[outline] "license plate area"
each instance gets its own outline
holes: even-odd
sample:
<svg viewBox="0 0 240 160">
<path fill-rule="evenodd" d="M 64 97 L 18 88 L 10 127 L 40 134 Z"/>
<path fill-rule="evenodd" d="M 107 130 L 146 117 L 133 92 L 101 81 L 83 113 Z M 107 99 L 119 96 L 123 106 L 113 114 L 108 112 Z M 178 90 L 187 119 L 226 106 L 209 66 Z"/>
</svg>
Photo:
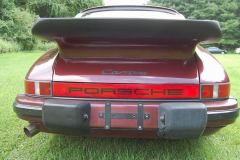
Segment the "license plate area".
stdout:
<svg viewBox="0 0 240 160">
<path fill-rule="evenodd" d="M 111 119 L 138 119 L 138 113 L 111 113 Z M 100 117 L 98 118 L 105 118 L 105 113 L 101 112 L 100 112 L 98 116 Z M 150 114 L 146 113 L 144 113 L 144 119 L 148 119 L 150 118 Z"/>
<path fill-rule="evenodd" d="M 117 121 L 121 121 L 121 119 L 135 119 L 137 120 L 136 129 L 139 130 L 143 130 L 144 126 L 143 125 L 143 120 L 146 119 L 150 119 L 150 114 L 146 113 L 142 113 L 144 112 L 143 107 L 143 103 L 138 103 L 137 109 L 137 113 L 112 113 L 111 110 L 111 104 L 110 102 L 106 102 L 105 105 L 105 112 L 100 112 L 98 115 L 99 118 L 104 119 L 105 119 L 105 129 L 109 130 L 110 128 L 111 130 L 111 123 L 112 119 L 120 119 Z M 135 123 L 134 121 L 131 123 Z"/>
</svg>

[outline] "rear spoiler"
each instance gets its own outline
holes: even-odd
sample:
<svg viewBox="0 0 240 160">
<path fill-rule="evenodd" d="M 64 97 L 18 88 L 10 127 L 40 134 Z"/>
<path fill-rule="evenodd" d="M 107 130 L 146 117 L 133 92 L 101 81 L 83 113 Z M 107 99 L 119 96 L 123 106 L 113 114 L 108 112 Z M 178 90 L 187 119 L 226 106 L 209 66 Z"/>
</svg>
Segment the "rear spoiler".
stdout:
<svg viewBox="0 0 240 160">
<path fill-rule="evenodd" d="M 163 51 L 165 53 L 164 57 L 169 57 L 165 55 L 174 53 L 171 53 L 182 48 L 181 47 L 191 46 L 188 53 L 194 54 L 196 45 L 200 42 L 204 44 L 217 43 L 221 38 L 221 32 L 219 24 L 217 21 L 203 20 L 170 19 L 151 19 L 111 18 L 38 18 L 33 27 L 32 32 L 33 36 L 41 40 L 56 41 L 59 47 L 60 53 L 62 52 L 62 56 L 69 56 L 72 52 L 72 57 L 76 56 L 77 50 L 73 52 L 74 47 L 76 50 L 76 45 L 81 46 L 85 45 L 82 52 L 89 49 L 85 46 L 94 46 L 103 47 L 105 44 L 105 49 L 108 49 L 114 45 L 118 44 L 130 46 L 147 46 L 152 45 L 160 47 L 161 46 L 168 46 Z M 100 48 L 90 48 L 91 52 L 87 53 L 97 53 Z M 155 55 L 160 52 L 159 48 L 156 48 Z M 111 55 L 118 51 L 111 49 Z M 136 54 L 142 52 L 142 48 L 138 51 L 136 48 Z M 169 46 L 179 46 L 175 49 Z M 135 49 L 130 47 L 130 51 Z M 133 58 L 137 56 L 130 57 L 127 58 Z M 155 56 L 152 58 L 160 58 Z M 94 54 L 90 55 L 94 57 Z M 191 58 L 189 56 L 185 58 Z M 110 54 L 106 56 L 110 56 Z"/>
<path fill-rule="evenodd" d="M 116 37 L 121 38 L 146 38 L 169 39 L 187 39 L 196 40 L 202 43 L 206 44 L 213 43 L 217 43 L 221 38 L 221 32 L 219 24 L 217 21 L 203 20 L 197 20 L 173 19 L 169 20 L 163 19 L 121 19 L 99 18 L 38 18 L 35 23 L 32 30 L 32 34 L 39 39 L 52 41 L 54 37 L 69 37 L 90 38 L 92 37 L 105 38 L 107 37 L 112 38 Z"/>
</svg>

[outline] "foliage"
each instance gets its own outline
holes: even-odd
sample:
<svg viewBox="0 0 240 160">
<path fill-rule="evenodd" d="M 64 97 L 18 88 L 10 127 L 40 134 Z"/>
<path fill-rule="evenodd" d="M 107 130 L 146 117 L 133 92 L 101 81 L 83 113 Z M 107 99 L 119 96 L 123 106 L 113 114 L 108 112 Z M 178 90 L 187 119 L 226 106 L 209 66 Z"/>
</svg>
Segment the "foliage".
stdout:
<svg viewBox="0 0 240 160">
<path fill-rule="evenodd" d="M 0 47 L 1 45 L 0 49 L 0 53 L 16 52 L 18 52 L 20 49 L 19 45 L 13 42 L 3 41 L 5 40 L 0 39 Z"/>
<path fill-rule="evenodd" d="M 163 6 L 175 9 L 183 14 L 186 18 L 193 19 L 206 19 L 215 20 L 219 21 L 222 29 L 222 39 L 219 43 L 218 47 L 223 48 L 232 48 L 230 49 L 236 48 L 240 46 L 240 31 L 239 33 L 240 25 L 240 1 L 238 0 L 201 0 L 203 1 L 195 0 L 160 0 L 150 0 L 149 4 L 159 6 Z"/>
<path fill-rule="evenodd" d="M 52 48 L 56 48 L 57 47 L 56 43 L 52 42 L 46 42 L 38 41 L 38 43 L 34 46 L 33 50 L 45 51 L 51 49 Z"/>
<path fill-rule="evenodd" d="M 8 16 L 7 20 L 4 20 L 0 21 L 0 31 L 1 37 L 7 41 L 12 42 L 17 42 L 20 46 L 22 50 L 31 50 L 33 47 L 36 40 L 32 37 L 31 33 L 31 29 L 34 21 L 37 16 L 33 15 L 26 11 L 24 11 L 18 8 L 15 8 L 8 12 Z"/>
<path fill-rule="evenodd" d="M 93 0 L 89 1 L 85 0 L 0 0 L 0 37 L 4 40 L 4 44 L 11 43 L 18 44 L 18 47 L 20 47 L 20 50 L 31 50 L 35 48 L 39 48 L 44 49 L 47 45 L 51 47 L 51 44 L 44 43 L 44 45 L 39 41 L 34 38 L 31 33 L 31 29 L 33 25 L 36 18 L 41 17 L 72 17 L 81 11 L 87 8 L 96 6 L 103 5 L 103 0 Z M 3 46 L 0 46 L 0 53 L 4 52 L 3 51 Z"/>
<path fill-rule="evenodd" d="M 50 1 L 42 0 L 28 0 L 27 4 L 27 8 L 37 14 L 41 17 L 72 17 L 74 16 L 81 11 L 87 8 L 95 6 L 99 6 L 103 5 L 103 2 L 100 0 L 91 1 L 83 0 L 48 0 Z"/>
<path fill-rule="evenodd" d="M 22 8 L 20 7 L 16 7 L 13 0 L 3 0 L 0 5 L 0 7 L 4 7 L 3 8 L 0 13 L 1 17 L 0 18 L 0 34 L 3 40 L 10 42 L 14 42 L 19 44 L 21 50 L 31 50 L 33 47 L 36 40 L 32 37 L 31 33 L 31 29 L 35 19 L 39 17 L 34 14 L 30 14 L 30 12 L 26 11 Z"/>
</svg>

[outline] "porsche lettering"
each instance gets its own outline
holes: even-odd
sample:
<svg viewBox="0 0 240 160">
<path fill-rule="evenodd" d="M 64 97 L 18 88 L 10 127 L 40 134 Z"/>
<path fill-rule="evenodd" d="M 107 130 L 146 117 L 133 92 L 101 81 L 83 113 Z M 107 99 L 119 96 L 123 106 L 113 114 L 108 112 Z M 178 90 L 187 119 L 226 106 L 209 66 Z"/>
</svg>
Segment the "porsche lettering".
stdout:
<svg viewBox="0 0 240 160">
<path fill-rule="evenodd" d="M 183 93 L 182 89 L 164 89 L 160 90 L 148 89 L 137 89 L 119 88 L 118 89 L 112 88 L 84 88 L 84 89 L 80 87 L 69 87 L 69 93 L 78 92 L 80 92 L 86 94 L 108 94 L 110 93 L 114 95 L 153 95 L 157 94 L 164 95 L 183 95 Z"/>
</svg>

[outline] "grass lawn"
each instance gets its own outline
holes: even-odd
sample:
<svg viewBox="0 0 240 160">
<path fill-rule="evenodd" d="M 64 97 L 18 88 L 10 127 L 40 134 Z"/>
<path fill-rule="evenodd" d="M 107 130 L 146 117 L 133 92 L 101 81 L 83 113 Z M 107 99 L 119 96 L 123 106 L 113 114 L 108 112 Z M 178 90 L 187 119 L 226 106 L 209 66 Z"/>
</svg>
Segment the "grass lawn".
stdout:
<svg viewBox="0 0 240 160">
<path fill-rule="evenodd" d="M 18 53 L 0 54 L 0 127 L 0 159 L 85 159 L 240 159 L 240 119 L 230 126 L 226 127 L 216 134 L 211 136 L 188 140 L 169 140 L 147 139 L 123 139 L 101 138 L 89 138 L 50 134 L 44 133 L 40 133 L 31 139 L 27 138 L 23 132 L 23 127 L 27 126 L 28 122 L 18 119 L 12 109 L 12 105 L 17 94 L 24 91 L 24 78 L 28 70 L 35 60 L 43 54 L 43 52 L 22 52 Z M 232 89 L 231 94 L 240 100 L 240 54 L 227 54 L 225 55 L 216 55 L 216 57 L 223 65 L 229 74 L 232 84 Z"/>
</svg>

